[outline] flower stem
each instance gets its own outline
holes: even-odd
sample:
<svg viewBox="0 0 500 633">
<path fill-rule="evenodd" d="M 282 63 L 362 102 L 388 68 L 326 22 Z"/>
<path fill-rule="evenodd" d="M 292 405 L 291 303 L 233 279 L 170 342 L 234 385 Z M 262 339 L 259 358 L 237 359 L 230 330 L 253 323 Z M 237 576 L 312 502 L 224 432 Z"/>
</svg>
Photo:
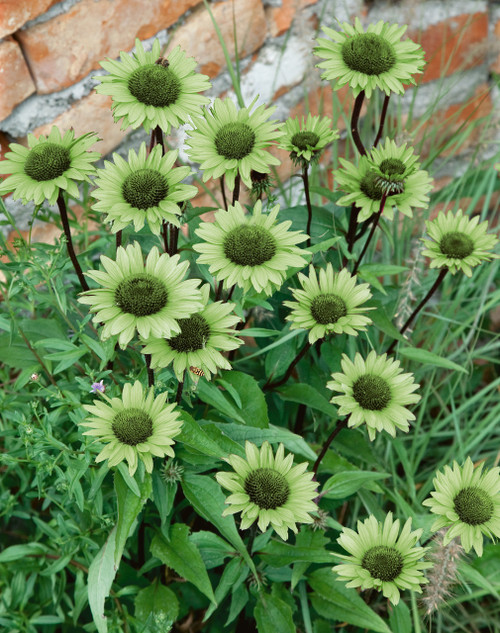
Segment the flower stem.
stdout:
<svg viewBox="0 0 500 633">
<path fill-rule="evenodd" d="M 240 200 L 239 199 L 240 191 L 240 185 L 241 181 L 240 174 L 238 173 L 235 178 L 235 187 L 234 187 L 232 203 L 234 205 L 236 201 Z"/>
<path fill-rule="evenodd" d="M 154 386 L 155 382 L 154 377 L 154 372 L 150 365 L 151 365 L 151 355 L 149 354 L 145 354 L 144 353 L 147 370 L 148 378 L 148 385 L 149 387 Z"/>
<path fill-rule="evenodd" d="M 356 263 L 352 274 L 355 275 L 371 241 L 381 216 L 382 215 L 387 197 L 387 192 L 383 192 L 381 200 L 379 210 L 372 224 L 372 228 L 363 248 L 361 253 Z"/>
<path fill-rule="evenodd" d="M 292 373 L 293 370 L 298 363 L 304 356 L 310 348 L 311 346 L 308 340 L 303 347 L 298 353 L 289 366 L 285 374 L 282 378 L 277 381 L 270 383 L 269 380 L 265 384 L 262 389 L 265 390 L 269 390 L 274 388 L 280 386 L 286 382 Z"/>
<path fill-rule="evenodd" d="M 311 204 L 309 187 L 308 170 L 308 166 L 307 164 L 303 166 L 302 175 L 304 185 L 306 201 L 308 212 L 308 218 L 306 230 L 308 237 L 306 245 L 308 249 L 311 245 L 311 237 L 310 235 L 312 219 L 312 209 Z"/>
<path fill-rule="evenodd" d="M 313 470 L 314 474 L 314 478 L 316 478 L 319 466 L 329 447 L 335 438 L 341 430 L 347 427 L 348 422 L 350 415 L 350 413 L 344 420 L 338 421 L 334 429 L 328 438 L 323 446 L 321 451 L 314 465 Z"/>
<path fill-rule="evenodd" d="M 67 244 L 67 250 L 83 290 L 88 292 L 89 287 L 85 279 L 81 268 L 78 262 L 73 246 L 69 224 L 66 206 L 61 189 L 59 191 L 57 202 L 59 209 Z"/>
<path fill-rule="evenodd" d="M 118 230 L 116 234 L 116 252 L 118 249 L 122 244 L 122 230 Z"/>
<path fill-rule="evenodd" d="M 178 232 L 179 230 L 176 226 L 172 225 L 170 227 L 170 249 L 169 253 L 171 257 L 177 253 L 178 236 Z"/>
<path fill-rule="evenodd" d="M 357 225 L 357 220 L 359 212 L 359 208 L 353 203 L 350 214 L 348 233 L 347 235 L 348 251 L 352 253 L 353 246 L 355 241 L 355 237 Z"/>
<path fill-rule="evenodd" d="M 184 370 L 182 380 L 179 381 L 177 389 L 175 402 L 178 404 L 180 403 L 182 395 L 185 378 L 186 372 L 186 370 Z"/>
<path fill-rule="evenodd" d="M 220 178 L 220 184 L 222 196 L 224 207 L 226 211 L 228 210 L 228 206 L 227 201 L 225 189 L 224 179 L 224 175 L 223 174 Z"/>
<path fill-rule="evenodd" d="M 381 138 L 383 131 L 384 126 L 390 97 L 390 93 L 385 95 L 384 102 L 382 109 L 379 127 L 375 141 L 373 147 L 376 147 Z"/>
<path fill-rule="evenodd" d="M 223 284 L 223 280 L 222 280 L 219 282 L 218 283 L 215 279 L 215 296 L 214 300 L 215 302 L 219 300 L 222 289 Z"/>
<path fill-rule="evenodd" d="M 351 133 L 355 144 L 358 150 L 361 155 L 366 155 L 366 151 L 360 137 L 358 129 L 358 125 L 361 109 L 365 95 L 365 91 L 363 89 L 356 97 L 351 119 Z"/>
<path fill-rule="evenodd" d="M 448 268 L 444 267 L 441 270 L 436 280 L 431 288 L 409 317 L 405 323 L 400 330 L 400 334 L 403 334 L 410 325 L 413 320 L 422 308 L 429 300 L 440 285 L 448 271 Z M 391 354 L 394 350 L 397 344 L 397 339 L 394 340 L 388 349 L 386 354 Z"/>
<path fill-rule="evenodd" d="M 230 301 L 231 298 L 233 293 L 236 286 L 236 284 L 234 284 L 231 288 L 228 294 L 226 301 Z"/>
</svg>

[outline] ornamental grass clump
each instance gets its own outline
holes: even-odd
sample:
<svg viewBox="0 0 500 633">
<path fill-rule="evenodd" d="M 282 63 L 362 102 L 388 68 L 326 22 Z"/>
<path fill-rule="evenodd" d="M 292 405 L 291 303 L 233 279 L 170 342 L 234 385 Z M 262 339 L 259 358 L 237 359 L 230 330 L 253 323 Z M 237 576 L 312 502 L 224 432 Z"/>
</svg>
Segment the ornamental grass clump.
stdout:
<svg viewBox="0 0 500 633">
<path fill-rule="evenodd" d="M 134 130 L 127 154 L 116 152 L 96 168 L 98 135 L 53 129 L 47 137 L 28 135 L 28 147 L 13 143 L 0 166 L 0 192 L 33 207 L 33 217 L 61 225 L 56 244 L 34 244 L 32 231 L 23 232 L 0 197 L 0 207 L 16 234 L 0 244 L 0 384 L 0 521 L 0 626 L 9 631 L 71 633 L 79 629 L 100 633 L 195 632 L 321 633 L 335 630 L 419 633 L 434 625 L 444 633 L 494 630 L 497 621 L 500 501 L 497 303 L 498 244 L 493 193 L 500 191 L 499 164 L 469 162 L 465 174 L 435 192 L 436 161 L 470 130 L 447 131 L 442 145 L 432 115 L 400 117 L 400 98 L 425 70 L 424 50 L 405 35 L 406 27 L 382 21 L 365 25 L 358 19 L 324 30 L 314 51 L 333 108 L 277 121 L 277 108 L 258 95 L 245 105 L 239 80 L 246 81 L 235 46 L 236 66 L 228 68 L 236 97 L 208 98 L 209 80 L 181 48 L 136 42 L 135 50 L 103 62 L 97 93 L 110 96 L 113 117 L 123 130 Z M 347 125 L 336 90 L 347 85 L 352 112 Z M 202 185 L 215 203 L 202 207 L 197 195 Z"/>
</svg>

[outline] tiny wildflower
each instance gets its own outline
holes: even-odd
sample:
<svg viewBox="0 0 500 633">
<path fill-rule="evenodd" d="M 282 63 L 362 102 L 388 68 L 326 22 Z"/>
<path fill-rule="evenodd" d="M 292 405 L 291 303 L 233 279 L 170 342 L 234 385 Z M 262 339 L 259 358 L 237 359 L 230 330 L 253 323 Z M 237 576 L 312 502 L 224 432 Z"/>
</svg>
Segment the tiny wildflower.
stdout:
<svg viewBox="0 0 500 633">
<path fill-rule="evenodd" d="M 90 393 L 95 393 L 93 394 L 100 392 L 100 393 L 104 393 L 106 388 L 104 384 L 104 380 L 102 380 L 98 382 L 94 382 L 91 387 Z"/>
</svg>

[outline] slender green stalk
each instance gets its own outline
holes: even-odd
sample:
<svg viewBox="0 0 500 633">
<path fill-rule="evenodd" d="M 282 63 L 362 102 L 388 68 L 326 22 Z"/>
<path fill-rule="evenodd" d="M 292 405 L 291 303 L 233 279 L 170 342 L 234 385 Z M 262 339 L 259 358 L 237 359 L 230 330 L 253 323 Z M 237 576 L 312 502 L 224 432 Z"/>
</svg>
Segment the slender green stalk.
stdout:
<svg viewBox="0 0 500 633">
<path fill-rule="evenodd" d="M 298 586 L 299 590 L 299 597 L 301 606 L 301 610 L 304 624 L 305 633 L 311 633 L 313 632 L 310 613 L 308 601 L 307 598 L 306 583 L 303 579 L 302 581 L 300 581 Z"/>
<path fill-rule="evenodd" d="M 289 366 L 285 374 L 282 378 L 277 381 L 269 383 L 269 379 L 265 384 L 262 389 L 267 390 L 273 389 L 287 382 L 288 379 L 291 375 L 295 367 L 298 363 L 304 356 L 310 348 L 311 344 L 307 341 L 303 347 L 298 353 Z"/>
<path fill-rule="evenodd" d="M 356 263 L 352 274 L 355 275 L 371 241 L 381 216 L 382 215 L 387 197 L 387 192 L 383 192 L 381 200 L 379 210 L 373 221 L 371 230 L 360 255 Z"/>
<path fill-rule="evenodd" d="M 350 414 L 341 421 L 337 421 L 337 423 L 334 429 L 324 444 L 320 453 L 313 467 L 314 477 L 316 478 L 319 466 L 329 447 L 335 438 L 341 430 L 347 427 L 348 422 Z"/>
<path fill-rule="evenodd" d="M 366 151 L 360 137 L 358 128 L 359 118 L 365 94 L 363 89 L 356 98 L 352 114 L 351 123 L 351 133 L 355 144 L 358 150 L 361 155 L 366 155 Z"/>
<path fill-rule="evenodd" d="M 306 201 L 308 212 L 308 218 L 306 230 L 308 237 L 306 244 L 306 248 L 309 248 L 311 245 L 311 238 L 310 231 L 311 233 L 312 213 L 312 208 L 311 204 L 309 187 L 308 168 L 308 164 L 303 165 L 302 175 L 304 186 Z"/>
<path fill-rule="evenodd" d="M 403 334 L 410 325 L 413 320 L 417 315 L 422 308 L 429 300 L 440 285 L 448 271 L 448 268 L 444 267 L 441 270 L 435 282 L 431 288 L 409 317 L 405 323 L 400 330 L 400 334 Z M 395 338 L 387 351 L 388 355 L 392 353 L 396 346 L 398 341 Z"/>
<path fill-rule="evenodd" d="M 381 114 L 380 122 L 378 131 L 373 147 L 376 147 L 382 136 L 384 126 L 391 92 L 389 95 L 385 94 L 384 102 Z"/>
<path fill-rule="evenodd" d="M 61 189 L 59 191 L 57 201 L 65 235 L 66 238 L 67 250 L 83 290 L 88 292 L 89 287 L 86 281 L 74 250 L 72 240 L 65 201 Z"/>
</svg>

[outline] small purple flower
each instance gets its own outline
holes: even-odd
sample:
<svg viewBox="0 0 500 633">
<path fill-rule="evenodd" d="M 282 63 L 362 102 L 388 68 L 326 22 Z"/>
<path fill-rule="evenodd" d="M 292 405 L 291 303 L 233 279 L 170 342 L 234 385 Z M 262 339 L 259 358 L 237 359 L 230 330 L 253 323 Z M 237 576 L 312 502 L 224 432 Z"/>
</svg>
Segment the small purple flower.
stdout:
<svg viewBox="0 0 500 633">
<path fill-rule="evenodd" d="M 98 393 L 96 392 L 104 393 L 106 388 L 102 379 L 100 382 L 96 382 L 92 384 L 90 393 Z"/>
</svg>

